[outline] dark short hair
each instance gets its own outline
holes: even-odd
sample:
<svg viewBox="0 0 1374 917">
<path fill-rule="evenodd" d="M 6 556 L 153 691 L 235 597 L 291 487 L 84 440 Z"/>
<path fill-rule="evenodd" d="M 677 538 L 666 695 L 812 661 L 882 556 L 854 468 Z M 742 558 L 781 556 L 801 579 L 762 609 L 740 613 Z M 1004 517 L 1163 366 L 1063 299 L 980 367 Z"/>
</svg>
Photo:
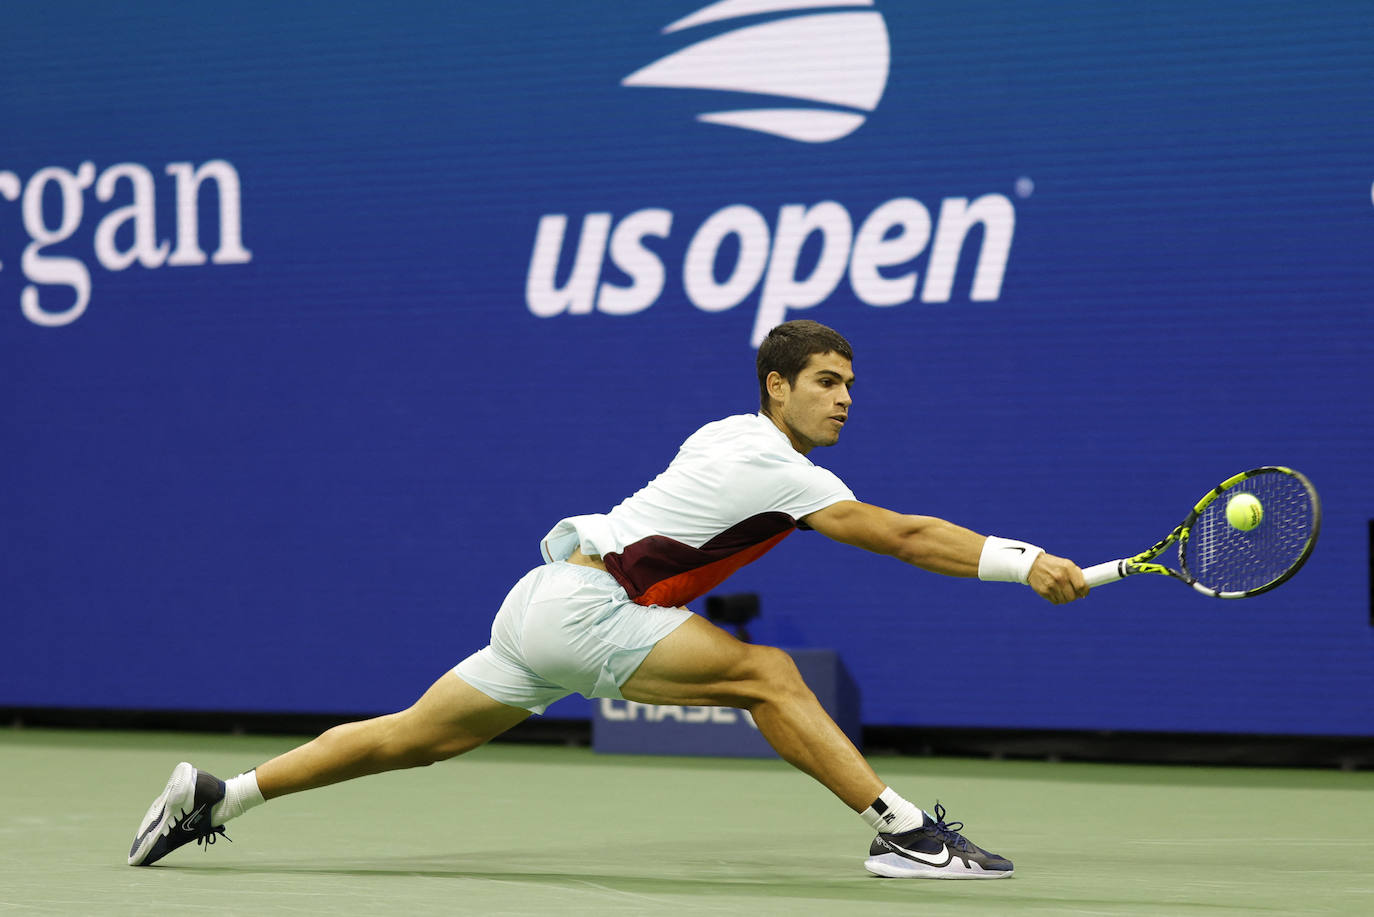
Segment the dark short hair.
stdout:
<svg viewBox="0 0 1374 917">
<path fill-rule="evenodd" d="M 766 381 L 771 372 L 777 372 L 792 386 L 813 355 L 834 352 L 852 363 L 853 358 L 851 345 L 842 335 L 827 326 L 811 320 L 793 320 L 778 325 L 770 331 L 758 349 L 756 364 L 760 393 L 761 410 L 767 414 L 770 404 Z"/>
</svg>

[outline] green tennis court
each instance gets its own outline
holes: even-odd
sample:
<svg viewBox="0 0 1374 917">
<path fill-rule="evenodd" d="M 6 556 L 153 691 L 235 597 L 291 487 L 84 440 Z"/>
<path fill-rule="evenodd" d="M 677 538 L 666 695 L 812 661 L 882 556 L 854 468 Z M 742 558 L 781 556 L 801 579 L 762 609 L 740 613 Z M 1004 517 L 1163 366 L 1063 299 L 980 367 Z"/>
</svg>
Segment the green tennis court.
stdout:
<svg viewBox="0 0 1374 917">
<path fill-rule="evenodd" d="M 901 881 L 869 877 L 860 864 L 871 837 L 858 819 L 817 785 L 778 761 L 611 757 L 578 748 L 495 745 L 428 769 L 388 774 L 272 802 L 228 826 L 233 843 L 179 849 L 156 867 L 135 870 L 124 863 L 139 818 L 179 759 L 226 777 L 300 742 L 295 738 L 0 729 L 0 912 L 19 914 L 526 914 L 530 915 L 745 914 L 1165 914 L 1374 914 L 1374 773 L 1165 767 L 890 757 L 874 758 L 876 767 L 898 790 L 928 808 L 939 798 L 975 841 L 1015 860 L 1016 876 L 997 882 Z"/>
</svg>

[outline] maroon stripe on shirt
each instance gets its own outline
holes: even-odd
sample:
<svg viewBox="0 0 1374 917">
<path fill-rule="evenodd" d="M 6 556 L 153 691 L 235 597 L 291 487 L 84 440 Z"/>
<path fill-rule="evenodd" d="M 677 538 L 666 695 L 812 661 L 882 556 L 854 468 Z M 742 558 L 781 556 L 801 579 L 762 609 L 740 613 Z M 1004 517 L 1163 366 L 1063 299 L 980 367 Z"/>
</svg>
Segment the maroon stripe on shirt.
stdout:
<svg viewBox="0 0 1374 917">
<path fill-rule="evenodd" d="M 740 559 L 740 564 L 732 566 L 721 562 L 760 546 L 796 528 L 797 521 L 783 512 L 768 512 L 753 516 L 732 526 L 698 548 L 662 535 L 650 536 L 625 547 L 620 553 L 603 557 L 608 572 L 625 588 L 631 600 L 637 601 L 657 585 L 710 565 L 719 565 L 720 575 L 705 583 L 695 583 L 686 597 L 674 594 L 670 602 L 661 601 L 656 593 L 654 604 L 682 604 L 698 596 L 724 579 L 739 566 L 755 559 L 764 551 Z"/>
</svg>

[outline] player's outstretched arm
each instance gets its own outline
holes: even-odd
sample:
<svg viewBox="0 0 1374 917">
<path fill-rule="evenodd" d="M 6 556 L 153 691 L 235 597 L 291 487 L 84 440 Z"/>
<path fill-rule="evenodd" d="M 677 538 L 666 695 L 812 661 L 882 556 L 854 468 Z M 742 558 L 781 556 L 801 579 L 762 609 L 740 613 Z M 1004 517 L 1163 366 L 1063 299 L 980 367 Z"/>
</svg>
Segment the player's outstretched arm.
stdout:
<svg viewBox="0 0 1374 917">
<path fill-rule="evenodd" d="M 968 577 L 977 576 L 985 536 L 936 517 L 902 514 L 877 506 L 856 501 L 842 501 L 806 516 L 803 522 L 831 539 L 876 553 L 892 556 L 917 567 L 950 576 Z"/>
<path fill-rule="evenodd" d="M 990 547 L 1007 553 L 1007 560 L 1013 563 L 1031 551 L 1035 554 L 1027 568 L 1013 578 L 1031 586 L 1039 595 L 1058 605 L 1086 595 L 1088 590 L 1078 567 L 1070 561 L 1022 544 L 998 539 L 991 546 L 988 537 L 936 517 L 905 514 L 857 501 L 841 501 L 807 516 L 803 521 L 812 528 L 837 541 L 896 558 L 925 570 L 951 576 L 1005 579 L 1010 577 L 989 575 L 999 558 L 986 556 Z"/>
</svg>

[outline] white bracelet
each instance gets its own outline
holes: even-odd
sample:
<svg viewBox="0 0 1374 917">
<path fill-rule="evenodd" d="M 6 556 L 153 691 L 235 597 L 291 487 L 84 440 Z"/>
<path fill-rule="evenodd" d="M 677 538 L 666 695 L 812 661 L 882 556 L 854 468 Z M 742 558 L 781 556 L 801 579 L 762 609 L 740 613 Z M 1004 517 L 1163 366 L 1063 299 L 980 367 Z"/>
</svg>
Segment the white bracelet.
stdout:
<svg viewBox="0 0 1374 917">
<path fill-rule="evenodd" d="M 980 557 L 978 575 L 980 580 L 1027 583 L 1030 571 L 1036 559 L 1044 550 L 1040 547 L 1023 542 L 988 535 L 984 544 Z"/>
</svg>

